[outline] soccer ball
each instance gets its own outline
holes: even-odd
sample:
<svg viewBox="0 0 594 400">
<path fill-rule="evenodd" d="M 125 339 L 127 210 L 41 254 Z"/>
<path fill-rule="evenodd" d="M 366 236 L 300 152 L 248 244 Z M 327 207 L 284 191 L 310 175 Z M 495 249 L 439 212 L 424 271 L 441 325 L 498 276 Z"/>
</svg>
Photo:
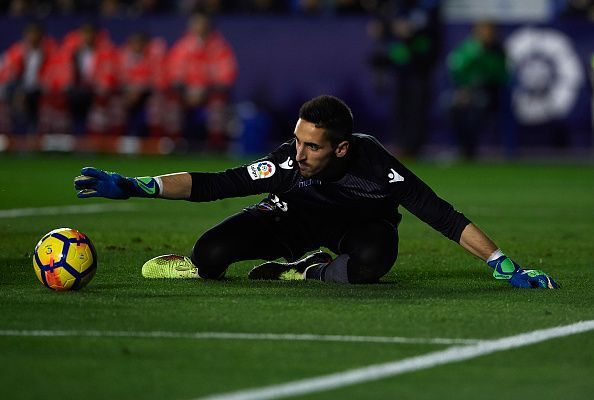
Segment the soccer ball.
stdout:
<svg viewBox="0 0 594 400">
<path fill-rule="evenodd" d="M 96 272 L 97 260 L 96 252 L 89 238 L 78 230 L 67 228 L 59 228 L 47 233 L 36 245 L 33 257 L 33 266 L 38 279 L 47 287 L 54 290 L 60 291 L 81 289 L 89 283 Z"/>
</svg>

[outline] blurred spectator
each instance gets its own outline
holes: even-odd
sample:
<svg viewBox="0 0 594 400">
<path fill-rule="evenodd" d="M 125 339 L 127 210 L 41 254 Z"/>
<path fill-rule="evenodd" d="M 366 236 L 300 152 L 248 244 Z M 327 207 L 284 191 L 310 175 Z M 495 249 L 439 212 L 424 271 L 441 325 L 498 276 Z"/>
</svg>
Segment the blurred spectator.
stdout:
<svg viewBox="0 0 594 400">
<path fill-rule="evenodd" d="M 45 9 L 52 13 L 63 14 L 88 14 L 100 11 L 102 0 L 54 0 L 50 1 L 35 1 L 38 10 L 37 13 L 39 13 L 41 9 Z"/>
<path fill-rule="evenodd" d="M 178 0 L 178 9 L 181 13 L 186 14 L 191 14 L 197 12 L 202 12 L 212 14 L 219 12 L 233 9 L 234 4 L 235 2 L 231 0 Z"/>
<path fill-rule="evenodd" d="M 0 12 L 5 12 L 9 15 L 14 16 L 32 15 L 43 16 L 51 14 L 60 14 L 64 15 L 79 14 L 89 14 L 98 13 L 105 16 L 113 16 L 127 13 L 144 15 L 168 12 L 175 10 L 176 5 L 172 2 L 164 0 L 58 0 L 10 0 L 4 6 L 0 0 Z M 202 3 L 203 1 L 198 0 L 190 1 L 185 2 Z M 210 3 L 214 3 L 221 2 L 211 0 Z"/>
<path fill-rule="evenodd" d="M 24 31 L 22 40 L 9 47 L 3 56 L 2 71 L 0 75 L 0 85 L 4 104 L 8 104 L 15 123 L 13 128 L 16 133 L 33 133 L 37 131 L 39 112 L 39 102 L 41 94 L 41 86 L 42 76 L 46 73 L 48 66 L 48 61 L 56 50 L 56 45 L 53 39 L 45 36 L 42 26 L 34 23 L 27 26 Z"/>
<path fill-rule="evenodd" d="M 15 17 L 26 15 L 28 10 L 30 9 L 30 5 L 28 1 L 24 0 L 12 0 L 8 8 L 8 15 Z"/>
<path fill-rule="evenodd" d="M 242 0 L 241 3 L 241 10 L 260 14 L 281 13 L 288 12 L 289 7 L 287 0 Z"/>
<path fill-rule="evenodd" d="M 564 8 L 561 12 L 563 16 L 571 18 L 575 18 L 586 19 L 594 22 L 594 0 L 567 0 Z"/>
<path fill-rule="evenodd" d="M 99 12 L 102 16 L 109 17 L 113 17 L 119 15 L 123 11 L 120 1 L 116 0 L 102 0 L 100 4 L 100 8 Z"/>
<path fill-rule="evenodd" d="M 362 13 L 366 11 L 365 5 L 365 1 L 355 0 L 334 0 L 336 13 L 340 15 L 345 14 L 357 14 Z"/>
<path fill-rule="evenodd" d="M 92 23 L 85 23 L 78 29 L 67 34 L 64 39 L 61 50 L 60 59 L 65 60 L 70 67 L 64 69 L 63 89 L 67 92 L 69 106 L 74 124 L 74 132 L 80 134 L 88 131 L 95 132 L 105 132 L 109 129 L 105 109 L 109 107 L 109 102 L 118 84 L 117 69 L 117 52 L 110 40 L 107 31 L 99 30 Z M 92 121 L 86 121 L 92 106 L 96 106 L 97 110 Z M 59 68 L 58 61 L 55 66 Z"/>
<path fill-rule="evenodd" d="M 99 10 L 100 14 L 104 16 L 111 17 L 125 15 L 139 16 L 140 15 L 153 15 L 167 13 L 173 11 L 176 6 L 165 0 L 129 0 L 125 1 L 117 0 L 100 0 Z"/>
<path fill-rule="evenodd" d="M 60 14 L 72 14 L 76 12 L 75 0 L 55 0 L 51 3 L 53 3 L 53 12 Z"/>
<path fill-rule="evenodd" d="M 328 15 L 332 15 L 337 12 L 342 13 L 348 13 L 359 6 L 359 1 L 355 0 L 290 0 L 294 12 L 306 15 L 318 15 L 323 14 Z"/>
<path fill-rule="evenodd" d="M 190 17 L 187 32 L 175 42 L 169 53 L 167 63 L 170 82 L 180 95 L 185 114 L 184 135 L 193 143 L 203 141 L 205 134 L 209 148 L 220 150 L 224 149 L 227 141 L 225 123 L 225 114 L 230 92 L 237 75 L 237 67 L 234 52 L 221 33 L 213 29 L 208 15 L 204 13 L 196 13 Z"/>
<path fill-rule="evenodd" d="M 169 12 L 173 10 L 173 6 L 170 1 L 162 0 L 133 0 L 131 10 L 134 14 L 145 15 L 156 14 Z"/>
<path fill-rule="evenodd" d="M 8 0 L 4 2 L 0 1 L 0 11 L 12 16 L 62 14 L 88 14 L 97 13 L 101 15 L 111 17 L 124 14 L 141 15 L 160 14 L 178 11 L 177 12 L 188 15 L 198 11 L 206 12 L 212 14 L 236 12 L 245 12 L 262 14 L 277 13 L 294 13 L 308 15 L 317 15 L 321 14 L 330 15 L 336 14 L 338 15 L 360 13 L 364 12 L 375 4 L 383 1 L 371 0 L 179 0 L 173 1 L 159 0 Z"/>
<path fill-rule="evenodd" d="M 166 51 L 166 45 L 164 39 L 149 39 L 144 32 L 136 32 L 129 36 L 126 42 L 120 50 L 119 61 L 119 73 L 124 104 L 127 112 L 127 134 L 138 136 L 147 136 L 149 132 L 149 119 L 147 107 L 149 99 L 154 95 L 158 94 L 157 90 L 163 86 L 162 79 L 162 65 Z"/>
<path fill-rule="evenodd" d="M 324 9 L 324 5 L 322 0 L 296 0 L 294 1 L 296 9 L 304 14 L 310 15 L 319 13 Z"/>
<path fill-rule="evenodd" d="M 501 44 L 498 39 L 496 28 L 493 23 L 483 22 L 475 25 L 471 35 L 450 53 L 448 57 L 448 68 L 455 84 L 455 88 L 451 103 L 450 114 L 454 130 L 465 157 L 469 159 L 475 158 L 478 139 L 486 124 L 497 112 L 500 106 L 500 98 L 507 76 L 505 55 Z"/>
<path fill-rule="evenodd" d="M 396 139 L 404 157 L 417 157 L 427 138 L 427 122 L 431 103 L 432 75 L 439 53 L 440 12 L 438 1 L 426 0 L 398 0 L 394 1 L 379 1 L 376 11 L 377 17 L 368 30 L 370 34 L 380 45 L 380 51 L 372 59 L 373 66 L 380 71 L 394 71 L 396 78 L 395 115 L 396 119 Z"/>
</svg>

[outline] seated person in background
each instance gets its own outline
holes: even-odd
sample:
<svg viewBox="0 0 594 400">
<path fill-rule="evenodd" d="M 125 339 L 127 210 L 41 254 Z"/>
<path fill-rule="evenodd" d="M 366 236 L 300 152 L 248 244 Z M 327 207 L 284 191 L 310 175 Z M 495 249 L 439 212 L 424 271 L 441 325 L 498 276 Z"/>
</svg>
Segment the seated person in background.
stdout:
<svg viewBox="0 0 594 400">
<path fill-rule="evenodd" d="M 480 22 L 474 28 L 472 34 L 449 54 L 447 62 L 448 68 L 455 84 L 455 88 L 451 104 L 450 115 L 453 127 L 465 158 L 472 159 L 476 156 L 476 150 L 478 138 L 488 118 L 498 111 L 500 103 L 501 92 L 507 79 L 506 60 L 504 51 L 498 39 L 495 24 L 488 22 Z"/>
<path fill-rule="evenodd" d="M 1 94 L 5 103 L 9 105 L 14 123 L 11 130 L 16 133 L 37 133 L 39 118 L 39 108 L 41 93 L 41 80 L 48 67 L 48 61 L 57 48 L 54 40 L 46 36 L 41 25 L 34 23 L 25 27 L 22 39 L 9 47 L 3 55 L 2 76 L 0 80 L 0 85 L 3 89 Z"/>
<path fill-rule="evenodd" d="M 108 118 L 104 115 L 100 118 L 95 118 L 94 122 L 87 125 L 90 109 L 95 105 L 101 108 L 106 108 L 112 95 L 117 88 L 118 81 L 117 72 L 117 50 L 111 42 L 107 31 L 99 31 L 96 26 L 90 23 L 83 23 L 80 28 L 66 35 L 63 42 L 61 51 L 63 59 L 68 61 L 70 66 L 67 70 L 65 80 L 69 106 L 74 122 L 74 132 L 79 135 L 89 131 L 105 133 L 110 129 L 107 125 Z M 59 62 L 55 67 L 60 68 Z"/>
<path fill-rule="evenodd" d="M 207 145 L 211 150 L 224 150 L 227 143 L 224 120 L 224 116 L 230 92 L 237 75 L 237 67 L 234 52 L 221 33 L 212 28 L 210 17 L 204 13 L 196 13 L 190 17 L 187 32 L 174 43 L 168 55 L 167 65 L 169 74 L 169 81 L 172 88 L 178 91 L 185 114 L 184 134 L 191 144 L 201 142 L 206 135 Z"/>
<path fill-rule="evenodd" d="M 118 59 L 122 93 L 127 115 L 126 134 L 137 136 L 148 136 L 147 103 L 154 91 L 166 49 L 166 43 L 161 39 L 150 39 L 144 32 L 135 32 L 129 36 L 126 42 L 119 51 Z"/>
</svg>

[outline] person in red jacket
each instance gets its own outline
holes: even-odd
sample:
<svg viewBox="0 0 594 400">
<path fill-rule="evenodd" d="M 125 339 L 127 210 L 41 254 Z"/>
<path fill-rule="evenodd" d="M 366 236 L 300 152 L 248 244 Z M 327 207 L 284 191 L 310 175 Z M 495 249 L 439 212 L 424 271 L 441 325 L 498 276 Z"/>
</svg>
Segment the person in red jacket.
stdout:
<svg viewBox="0 0 594 400">
<path fill-rule="evenodd" d="M 119 50 L 118 65 L 122 93 L 127 115 L 127 134 L 138 136 L 148 136 L 148 129 L 147 102 L 156 92 L 161 85 L 162 65 L 166 49 L 166 43 L 160 38 L 150 39 L 144 32 L 135 32 L 129 36 L 125 44 Z"/>
<path fill-rule="evenodd" d="M 91 107 L 95 105 L 102 110 L 106 109 L 109 101 L 118 84 L 117 55 L 117 50 L 110 41 L 107 31 L 99 30 L 93 24 L 85 23 L 78 29 L 67 34 L 63 41 L 60 57 L 68 63 L 70 68 L 62 66 L 64 78 L 60 81 L 67 93 L 70 111 L 74 120 L 74 132 L 79 134 L 88 132 L 87 119 Z M 108 118 L 103 114 L 102 117 L 97 117 L 92 131 L 103 131 L 107 129 L 106 125 Z M 60 69 L 60 63 L 56 63 L 56 67 Z"/>
<path fill-rule="evenodd" d="M 212 149 L 221 150 L 225 148 L 226 142 L 224 123 L 224 114 L 229 98 L 230 91 L 237 77 L 237 64 L 233 50 L 220 32 L 214 29 L 209 16 L 204 13 L 196 13 L 190 17 L 186 33 L 174 43 L 168 55 L 169 84 L 179 92 L 186 117 L 184 129 L 184 133 L 191 142 L 200 141 L 206 133 L 208 146 Z"/>
<path fill-rule="evenodd" d="M 39 117 L 39 107 L 41 92 L 41 83 L 49 65 L 48 61 L 56 50 L 56 45 L 54 40 L 46 36 L 41 25 L 34 23 L 25 28 L 22 39 L 7 49 L 3 56 L 2 71 L 0 78 L 4 100 L 9 106 L 15 123 L 12 129 L 17 133 L 36 133 Z"/>
</svg>

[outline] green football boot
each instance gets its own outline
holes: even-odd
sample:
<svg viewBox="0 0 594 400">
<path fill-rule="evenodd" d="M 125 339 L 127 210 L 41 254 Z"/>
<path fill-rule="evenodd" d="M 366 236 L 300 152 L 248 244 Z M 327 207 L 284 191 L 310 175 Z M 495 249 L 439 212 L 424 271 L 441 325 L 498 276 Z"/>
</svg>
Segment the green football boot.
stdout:
<svg viewBox="0 0 594 400">
<path fill-rule="evenodd" d="M 198 279 L 197 268 L 188 257 L 171 254 L 163 255 L 148 260 L 142 267 L 142 276 L 151 279 Z"/>
</svg>

